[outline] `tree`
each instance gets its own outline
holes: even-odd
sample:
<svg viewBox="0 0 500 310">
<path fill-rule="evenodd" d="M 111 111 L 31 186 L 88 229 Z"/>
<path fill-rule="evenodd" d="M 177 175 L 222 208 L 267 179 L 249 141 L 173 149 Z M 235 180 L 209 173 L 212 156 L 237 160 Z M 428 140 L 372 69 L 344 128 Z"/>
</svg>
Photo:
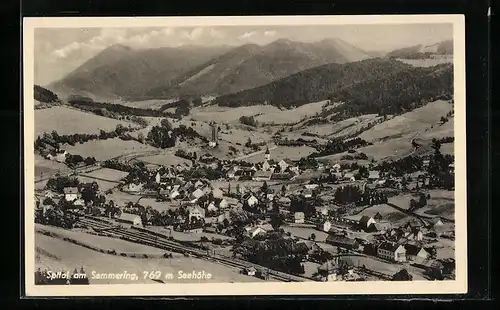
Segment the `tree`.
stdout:
<svg viewBox="0 0 500 310">
<path fill-rule="evenodd" d="M 270 219 L 270 223 L 275 231 L 277 231 L 284 222 L 284 219 L 282 214 L 273 214 Z"/>
<path fill-rule="evenodd" d="M 425 207 L 423 206 L 427 205 L 427 200 L 425 195 L 421 193 L 420 196 L 418 205 L 421 207 Z"/>
<path fill-rule="evenodd" d="M 410 210 L 414 210 L 417 206 L 417 204 L 415 200 L 413 199 L 411 199 L 409 205 L 410 203 Z"/>
<path fill-rule="evenodd" d="M 411 281 L 413 280 L 413 276 L 411 274 L 410 275 L 406 269 L 401 269 L 401 270 L 394 274 L 392 278 L 392 281 Z"/>
<path fill-rule="evenodd" d="M 145 138 L 144 139 L 144 134 L 141 132 L 138 133 L 138 138 L 139 142 L 143 143 Z"/>
<path fill-rule="evenodd" d="M 252 141 L 250 137 L 249 137 L 246 143 L 245 144 L 246 147 L 251 147 L 252 143 Z"/>
<path fill-rule="evenodd" d="M 269 189 L 268 186 L 267 182 L 264 181 L 264 182 L 260 190 L 262 193 L 266 193 L 267 194 Z"/>
</svg>

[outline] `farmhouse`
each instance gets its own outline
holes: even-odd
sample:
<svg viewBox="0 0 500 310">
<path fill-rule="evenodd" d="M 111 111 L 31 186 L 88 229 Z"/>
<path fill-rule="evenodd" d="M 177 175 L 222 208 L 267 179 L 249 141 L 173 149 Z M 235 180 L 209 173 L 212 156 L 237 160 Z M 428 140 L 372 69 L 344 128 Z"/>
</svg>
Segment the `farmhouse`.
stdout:
<svg viewBox="0 0 500 310">
<path fill-rule="evenodd" d="M 332 227 L 332 225 L 330 221 L 325 221 L 321 227 L 321 229 L 325 232 L 329 232 Z"/>
<path fill-rule="evenodd" d="M 268 232 L 262 228 L 257 226 L 255 227 L 251 227 L 245 228 L 247 231 L 248 235 L 250 238 L 254 238 L 259 235 L 262 236 L 266 234 Z"/>
<path fill-rule="evenodd" d="M 135 184 L 137 183 L 130 183 L 125 187 L 125 191 L 134 192 L 139 192 L 143 190 L 143 186 L 145 186 L 141 183 Z"/>
<path fill-rule="evenodd" d="M 244 196 L 243 195 L 243 199 L 248 205 L 248 206 L 252 207 L 253 206 L 259 202 L 257 198 L 253 195 L 249 193 Z"/>
<path fill-rule="evenodd" d="M 329 211 L 328 207 L 326 206 L 318 206 L 320 207 L 315 207 L 316 213 L 319 215 L 323 216 L 327 216 Z"/>
<path fill-rule="evenodd" d="M 219 188 L 213 188 L 212 190 L 212 194 L 214 198 L 222 198 L 223 194 L 222 190 Z"/>
<path fill-rule="evenodd" d="M 305 216 L 303 212 L 295 212 L 294 217 L 294 222 L 297 223 L 303 224 L 305 221 Z"/>
<path fill-rule="evenodd" d="M 141 227 L 142 225 L 142 221 L 140 216 L 139 215 L 122 212 L 120 216 L 116 219 L 116 221 L 132 225 L 132 226 Z"/>
<path fill-rule="evenodd" d="M 384 242 L 378 247 L 377 251 L 377 255 L 382 258 L 385 259 L 396 262 L 405 262 L 406 260 L 406 250 L 404 246 L 400 244 L 389 242 Z"/>
<path fill-rule="evenodd" d="M 350 250 L 357 249 L 359 245 L 355 239 L 349 238 L 345 236 L 339 235 L 328 235 L 325 242 L 339 247 L 345 248 Z"/>
<path fill-rule="evenodd" d="M 205 194 L 203 190 L 199 188 L 196 189 L 196 190 L 191 193 L 190 198 L 193 201 L 195 201 L 202 197 Z"/>
<path fill-rule="evenodd" d="M 404 245 L 406 251 L 406 255 L 407 259 L 412 261 L 419 260 L 423 261 L 424 260 L 429 258 L 430 254 L 422 247 L 418 246 L 414 244 L 409 243 Z"/>
<path fill-rule="evenodd" d="M 317 184 L 308 184 L 304 185 L 305 188 L 309 190 L 313 190 L 317 188 L 319 185 Z"/>
<path fill-rule="evenodd" d="M 437 217 L 430 220 L 430 226 L 434 228 L 436 228 L 444 225 L 440 217 Z"/>
<path fill-rule="evenodd" d="M 81 196 L 77 187 L 65 187 L 64 190 L 65 200 L 68 201 L 73 201 L 79 198 Z"/>
<path fill-rule="evenodd" d="M 212 202 L 207 206 L 207 210 L 210 211 L 214 212 L 218 210 L 217 206 Z"/>
<path fill-rule="evenodd" d="M 288 180 L 293 176 L 289 173 L 283 172 L 278 173 L 276 172 L 272 174 L 271 179 L 274 180 Z"/>
<path fill-rule="evenodd" d="M 369 226 L 376 223 L 375 219 L 372 217 L 364 215 L 360 218 L 359 223 L 360 227 L 365 230 L 368 229 Z"/>
<path fill-rule="evenodd" d="M 266 181 L 271 179 L 272 171 L 256 171 L 253 176 L 253 180 L 258 181 Z"/>
<path fill-rule="evenodd" d="M 278 162 L 278 166 L 280 166 L 280 170 L 281 172 L 285 172 L 288 167 L 293 165 L 293 164 L 290 160 L 284 159 Z"/>
<path fill-rule="evenodd" d="M 178 198 L 176 197 L 180 196 L 180 190 L 179 192 L 180 186 L 181 185 L 174 185 L 169 195 L 170 198 L 173 199 Z"/>
<path fill-rule="evenodd" d="M 343 176 L 343 180 L 348 181 L 355 181 L 354 173 L 350 172 L 346 172 Z"/>
<path fill-rule="evenodd" d="M 312 196 L 312 190 L 308 189 L 307 189 L 303 191 L 302 192 L 302 196 L 305 198 L 311 198 Z"/>
<path fill-rule="evenodd" d="M 219 205 L 218 203 L 220 209 L 224 209 L 228 208 L 229 204 L 226 199 L 221 199 L 219 203 Z"/>
<path fill-rule="evenodd" d="M 189 221 L 191 221 L 192 218 L 195 218 L 199 220 L 205 218 L 205 210 L 204 210 L 198 206 L 188 206 L 187 208 Z"/>
<path fill-rule="evenodd" d="M 376 181 L 380 179 L 380 175 L 379 171 L 370 171 L 369 174 L 368 179 L 372 181 Z"/>
</svg>

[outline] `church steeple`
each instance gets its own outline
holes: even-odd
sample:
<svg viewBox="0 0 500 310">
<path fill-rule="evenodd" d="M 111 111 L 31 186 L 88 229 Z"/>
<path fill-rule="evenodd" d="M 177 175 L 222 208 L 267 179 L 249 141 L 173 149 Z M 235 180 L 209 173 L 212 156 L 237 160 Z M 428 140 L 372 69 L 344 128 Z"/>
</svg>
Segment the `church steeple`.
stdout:
<svg viewBox="0 0 500 310">
<path fill-rule="evenodd" d="M 270 160 L 270 152 L 268 147 L 266 147 L 265 156 L 265 157 L 267 161 Z"/>
</svg>

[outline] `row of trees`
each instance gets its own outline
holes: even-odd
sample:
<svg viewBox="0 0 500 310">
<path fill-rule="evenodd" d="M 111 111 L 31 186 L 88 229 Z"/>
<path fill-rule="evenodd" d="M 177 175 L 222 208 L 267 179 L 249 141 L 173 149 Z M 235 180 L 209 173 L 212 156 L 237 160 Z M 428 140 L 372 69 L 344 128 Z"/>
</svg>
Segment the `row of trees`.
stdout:
<svg viewBox="0 0 500 310">
<path fill-rule="evenodd" d="M 339 204 L 343 205 L 350 204 L 354 204 L 359 206 L 377 204 L 386 203 L 388 202 L 388 198 L 384 193 L 366 188 L 364 191 L 358 186 L 351 185 L 347 185 L 342 187 L 337 188 L 334 195 L 334 201 Z"/>
<path fill-rule="evenodd" d="M 197 132 L 191 127 L 186 127 L 185 125 L 181 125 L 173 129 L 169 122 L 165 118 L 165 120 L 161 122 L 160 126 L 154 126 L 149 132 L 146 141 L 153 146 L 164 149 L 174 147 L 178 138 L 181 141 L 198 139 L 205 143 L 208 143 L 208 139 Z"/>
<path fill-rule="evenodd" d="M 35 151 L 43 155 L 46 155 L 46 153 L 54 153 L 55 156 L 55 151 L 60 149 L 61 145 L 68 144 L 73 146 L 77 143 L 81 144 L 89 141 L 96 140 L 103 140 L 110 139 L 123 136 L 127 133 L 135 129 L 118 124 L 114 131 L 107 132 L 101 129 L 99 134 L 78 133 L 67 135 L 61 135 L 55 130 L 50 133 L 45 133 L 37 138 L 34 143 Z M 125 139 L 129 139 L 126 136 Z"/>
<path fill-rule="evenodd" d="M 336 138 L 329 140 L 326 144 L 318 146 L 318 152 L 315 152 L 309 155 L 311 157 L 320 157 L 340 153 L 353 149 L 354 149 L 369 145 L 369 143 L 358 137 L 356 138 L 345 141 L 340 138 Z"/>
<path fill-rule="evenodd" d="M 395 161 L 384 161 L 379 164 L 376 169 L 380 171 L 381 173 L 390 174 L 397 177 L 403 176 L 403 175 L 412 173 L 423 170 L 423 158 L 419 156 L 408 156 L 399 159 Z"/>
</svg>

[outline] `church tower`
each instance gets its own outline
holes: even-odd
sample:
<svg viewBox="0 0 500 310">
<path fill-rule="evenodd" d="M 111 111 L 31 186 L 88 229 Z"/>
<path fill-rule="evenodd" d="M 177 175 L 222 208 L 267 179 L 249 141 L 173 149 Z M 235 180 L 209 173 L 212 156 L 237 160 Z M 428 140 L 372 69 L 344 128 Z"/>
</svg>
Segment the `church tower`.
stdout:
<svg viewBox="0 0 500 310">
<path fill-rule="evenodd" d="M 265 157 L 266 161 L 269 161 L 271 157 L 270 154 L 269 148 L 267 147 L 266 146 Z"/>
</svg>

